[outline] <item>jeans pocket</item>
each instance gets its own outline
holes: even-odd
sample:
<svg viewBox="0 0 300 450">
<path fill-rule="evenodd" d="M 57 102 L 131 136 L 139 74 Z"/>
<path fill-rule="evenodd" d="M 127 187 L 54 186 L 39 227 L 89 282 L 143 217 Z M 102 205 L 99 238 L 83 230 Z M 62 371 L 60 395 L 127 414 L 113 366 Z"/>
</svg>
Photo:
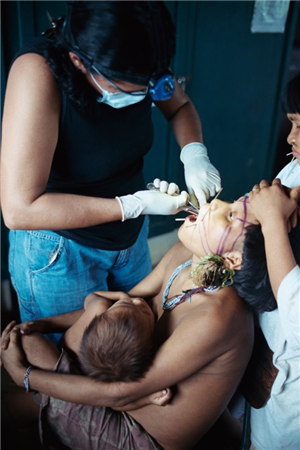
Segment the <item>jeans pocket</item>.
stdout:
<svg viewBox="0 0 300 450">
<path fill-rule="evenodd" d="M 58 261 L 63 251 L 65 240 L 64 238 L 58 235 L 53 232 L 41 231 L 27 231 L 26 248 L 27 258 L 29 263 L 30 269 L 31 274 L 40 273 L 48 270 L 55 265 Z"/>
</svg>

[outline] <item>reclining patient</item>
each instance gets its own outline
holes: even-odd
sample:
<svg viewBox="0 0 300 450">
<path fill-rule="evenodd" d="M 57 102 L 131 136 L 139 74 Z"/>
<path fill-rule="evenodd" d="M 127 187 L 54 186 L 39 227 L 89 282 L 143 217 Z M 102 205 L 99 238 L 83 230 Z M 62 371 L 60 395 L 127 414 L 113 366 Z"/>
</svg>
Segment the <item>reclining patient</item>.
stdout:
<svg viewBox="0 0 300 450">
<path fill-rule="evenodd" d="M 20 387 L 29 380 L 30 387 L 42 393 L 42 426 L 69 448 L 116 449 L 128 450 L 141 449 L 187 450 L 195 445 L 220 417 L 238 386 L 251 354 L 253 341 L 253 319 L 248 307 L 239 297 L 233 286 L 234 272 L 241 269 L 245 235 L 250 236 L 257 222 L 247 197 L 242 197 L 232 204 L 216 200 L 202 207 L 197 218 L 193 216 L 188 217 L 180 228 L 178 234 L 180 241 L 166 255 L 150 275 L 128 293 L 133 297 L 145 298 L 151 307 L 157 320 L 154 333 L 156 351 L 154 361 L 142 379 L 130 382 L 103 382 L 76 374 L 71 367 L 72 363 L 65 351 L 61 356 L 58 349 L 48 343 L 47 358 L 45 350 L 39 351 L 39 345 L 31 345 L 35 335 L 21 336 L 18 330 L 11 330 L 14 324 L 4 329 L 2 358 L 6 369 Z M 169 404 L 161 408 L 151 404 L 125 412 L 114 410 L 156 392 L 175 385 L 174 394 Z M 286 197 L 285 202 L 289 217 L 297 207 L 296 198 Z M 28 378 L 28 363 L 33 366 Z M 266 279 L 266 273 L 262 273 L 262 279 Z"/>
</svg>

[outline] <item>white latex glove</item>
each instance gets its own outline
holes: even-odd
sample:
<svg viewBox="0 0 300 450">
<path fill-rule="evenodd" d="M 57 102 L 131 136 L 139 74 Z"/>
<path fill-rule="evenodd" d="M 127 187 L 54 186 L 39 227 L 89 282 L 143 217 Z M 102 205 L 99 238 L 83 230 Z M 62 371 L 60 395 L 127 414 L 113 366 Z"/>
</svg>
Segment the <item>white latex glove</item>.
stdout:
<svg viewBox="0 0 300 450">
<path fill-rule="evenodd" d="M 152 184 L 156 187 L 155 188 L 159 190 L 160 192 L 169 194 L 170 195 L 178 195 L 180 190 L 179 189 L 178 185 L 173 182 L 169 183 L 166 181 L 162 181 L 158 178 L 156 178 L 153 182 Z"/>
<path fill-rule="evenodd" d="M 203 144 L 194 142 L 187 145 L 182 149 L 180 158 L 184 165 L 185 173 L 185 179 L 189 194 L 190 194 L 190 201 L 197 206 L 199 201 L 200 206 L 207 202 L 208 198 L 215 195 L 221 188 L 221 180 L 220 175 L 216 168 L 211 164 L 207 154 L 207 149 Z"/>
<path fill-rule="evenodd" d="M 173 215 L 179 212 L 181 207 L 187 205 L 188 195 L 187 191 L 183 191 L 179 194 L 171 195 L 154 190 L 146 190 L 144 191 L 139 191 L 132 195 L 128 195 L 119 197 L 116 197 L 120 205 L 122 212 L 122 221 L 136 218 L 141 215 Z"/>
</svg>

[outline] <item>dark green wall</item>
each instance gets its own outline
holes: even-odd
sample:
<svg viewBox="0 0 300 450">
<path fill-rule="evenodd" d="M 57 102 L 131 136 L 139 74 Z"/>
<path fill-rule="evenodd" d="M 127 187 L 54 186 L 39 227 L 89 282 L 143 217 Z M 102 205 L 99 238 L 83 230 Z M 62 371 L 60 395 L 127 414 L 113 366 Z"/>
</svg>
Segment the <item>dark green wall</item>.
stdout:
<svg viewBox="0 0 300 450">
<path fill-rule="evenodd" d="M 202 119 L 205 144 L 208 148 L 211 160 L 221 173 L 224 189 L 221 195 L 223 199 L 232 200 L 247 191 L 260 179 L 272 177 L 280 115 L 280 97 L 284 85 L 299 11 L 299 1 L 291 1 L 285 32 L 281 34 L 252 34 L 250 30 L 254 6 L 254 1 L 167 1 L 166 5 L 170 10 L 177 28 L 177 51 L 172 67 L 176 76 L 187 75 L 189 79 L 186 91 L 193 101 Z M 23 43 L 35 35 L 40 33 L 48 26 L 47 9 L 54 18 L 64 14 L 64 1 L 3 1 L 2 6 L 2 101 L 6 77 L 11 58 Z M 158 110 L 153 107 L 153 117 L 156 133 L 153 149 L 146 158 L 144 169 L 146 181 L 151 181 L 155 177 L 175 181 L 184 189 L 183 167 L 179 159 L 179 150 L 169 129 Z M 176 226 L 174 217 L 151 217 L 151 234 L 156 235 L 170 230 Z"/>
</svg>

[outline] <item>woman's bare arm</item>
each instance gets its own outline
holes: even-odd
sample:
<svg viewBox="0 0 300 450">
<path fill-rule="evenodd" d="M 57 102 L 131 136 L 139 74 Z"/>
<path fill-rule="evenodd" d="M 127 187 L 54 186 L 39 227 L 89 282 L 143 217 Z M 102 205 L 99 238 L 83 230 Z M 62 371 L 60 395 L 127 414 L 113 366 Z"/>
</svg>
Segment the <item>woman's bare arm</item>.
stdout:
<svg viewBox="0 0 300 450">
<path fill-rule="evenodd" d="M 155 102 L 157 106 L 169 122 L 178 144 L 181 149 L 186 145 L 192 142 L 203 142 L 202 129 L 201 121 L 197 112 L 193 104 L 187 95 L 176 82 L 176 88 L 174 93 L 170 100 L 166 101 L 159 101 Z"/>
<path fill-rule="evenodd" d="M 47 63 L 41 56 L 34 54 L 21 55 L 14 63 L 9 75 L 4 107 L 1 159 L 1 200 L 4 220 L 9 229 L 66 229 L 86 227 L 102 223 L 121 220 L 122 216 L 119 204 L 116 199 L 107 199 L 60 193 L 45 193 L 46 187 L 57 142 L 60 113 L 60 95 L 53 75 Z"/>
</svg>

